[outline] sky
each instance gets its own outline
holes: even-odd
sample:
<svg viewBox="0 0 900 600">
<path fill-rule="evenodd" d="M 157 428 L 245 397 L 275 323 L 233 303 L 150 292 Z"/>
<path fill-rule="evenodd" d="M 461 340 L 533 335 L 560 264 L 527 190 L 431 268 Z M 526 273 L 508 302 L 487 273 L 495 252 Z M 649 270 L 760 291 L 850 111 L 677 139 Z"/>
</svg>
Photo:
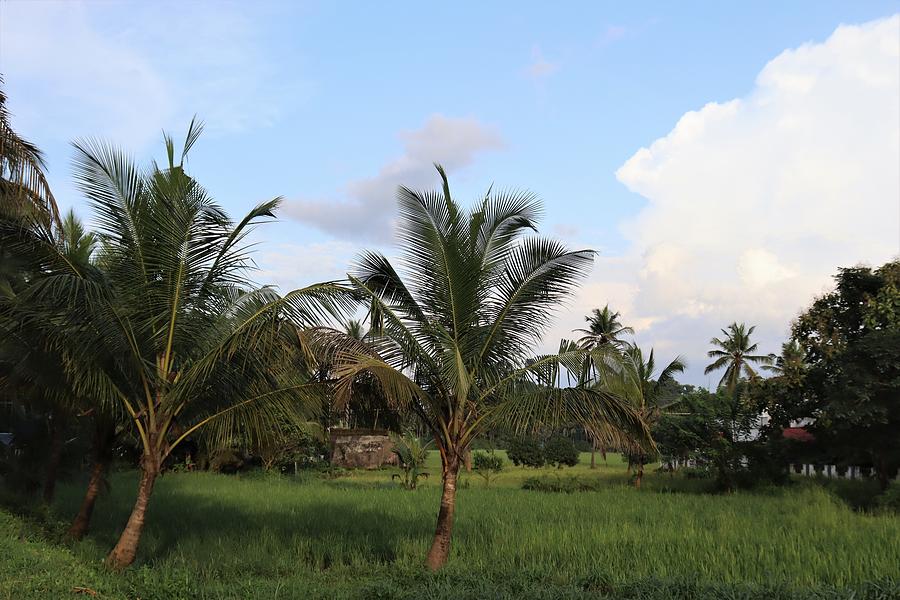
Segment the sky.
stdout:
<svg viewBox="0 0 900 600">
<path fill-rule="evenodd" d="M 358 252 L 374 248 L 392 255 L 396 186 L 431 188 L 439 183 L 432 162 L 446 166 L 456 198 L 475 201 L 491 186 L 529 189 L 542 197 L 546 211 L 540 230 L 571 246 L 598 251 L 593 272 L 544 333 L 544 351 L 571 337 L 591 309 L 609 304 L 636 330 L 635 341 L 666 361 L 680 354 L 689 363 L 684 382 L 714 386 L 718 377 L 703 375 L 710 338 L 734 320 L 754 325 L 761 352 L 777 352 L 795 317 L 829 286 L 838 266 L 878 265 L 900 255 L 900 18 L 895 1 L 552 3 L 274 2 L 167 2 L 0 0 L 0 64 L 15 128 L 47 154 L 49 180 L 61 205 L 91 222 L 91 211 L 71 181 L 72 140 L 93 136 L 113 141 L 141 160 L 163 159 L 162 130 L 181 137 L 195 114 L 207 124 L 188 167 L 235 219 L 263 200 L 283 196 L 279 221 L 258 231 L 255 280 L 288 289 L 344 276 Z"/>
</svg>

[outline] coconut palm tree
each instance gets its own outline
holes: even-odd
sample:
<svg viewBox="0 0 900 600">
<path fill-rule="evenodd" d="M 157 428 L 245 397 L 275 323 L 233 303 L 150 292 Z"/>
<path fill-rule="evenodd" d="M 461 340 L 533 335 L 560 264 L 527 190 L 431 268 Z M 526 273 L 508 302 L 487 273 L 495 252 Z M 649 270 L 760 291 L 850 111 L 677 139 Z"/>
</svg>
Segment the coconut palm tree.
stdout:
<svg viewBox="0 0 900 600">
<path fill-rule="evenodd" d="M 585 317 L 590 326 L 586 329 L 576 329 L 575 332 L 584 334 L 577 342 L 581 348 L 595 351 L 600 350 L 610 358 L 617 358 L 619 350 L 628 345 L 627 341 L 621 339 L 621 335 L 628 334 L 633 335 L 635 331 L 631 327 L 623 326 L 619 320 L 620 313 L 612 311 L 607 303 L 603 309 L 593 309 L 592 314 Z M 606 448 L 616 444 L 617 432 L 615 428 L 606 427 L 601 429 L 587 432 L 591 440 L 591 450 L 590 469 L 596 468 L 595 454 L 599 447 L 602 457 L 606 461 Z M 581 381 L 586 382 L 596 376 L 596 366 L 589 355 L 584 361 L 580 373 Z"/>
<path fill-rule="evenodd" d="M 11 126 L 9 113 L 6 106 L 7 98 L 4 92 L 0 88 L 0 218 L 11 218 L 22 219 L 49 230 L 55 226 L 60 228 L 61 222 L 57 205 L 44 173 L 45 165 L 43 156 L 39 149 L 16 133 Z M 0 76 L 0 87 L 4 82 Z"/>
<path fill-rule="evenodd" d="M 657 374 L 653 348 L 646 360 L 640 348 L 636 346 L 629 346 L 622 354 L 621 360 L 607 360 L 602 362 L 600 385 L 613 395 L 627 399 L 641 416 L 642 420 L 651 427 L 659 420 L 665 409 L 676 400 L 669 402 L 664 396 L 665 388 L 675 381 L 675 374 L 684 372 L 685 362 L 680 356 L 675 358 Z M 620 438 L 620 445 L 627 457 L 630 467 L 635 469 L 634 486 L 640 489 L 644 466 L 653 458 L 646 445 L 626 436 Z"/>
<path fill-rule="evenodd" d="M 758 344 L 751 342 L 751 336 L 755 329 L 755 325 L 747 328 L 745 324 L 733 323 L 723 330 L 724 340 L 717 337 L 712 338 L 710 343 L 716 347 L 707 353 L 708 357 L 716 359 L 704 369 L 705 375 L 725 367 L 725 372 L 719 382 L 719 386 L 725 386 L 730 392 L 736 390 L 738 382 L 744 377 L 752 379 L 758 376 L 752 364 L 770 365 L 773 359 L 771 355 L 758 355 L 753 353 L 757 351 Z"/>
<path fill-rule="evenodd" d="M 19 309 L 23 302 L 20 293 L 39 273 L 20 272 L 16 278 L 8 279 L 4 294 L 0 294 L 0 331 L 3 335 L 0 347 L 0 387 L 8 391 L 34 415 L 41 415 L 47 429 L 47 442 L 43 448 L 29 448 L 30 452 L 46 454 L 43 499 L 48 504 L 53 500 L 57 477 L 63 454 L 64 437 L 69 426 L 74 422 L 76 413 L 86 408 L 86 400 L 74 393 L 66 373 L 66 355 L 63 349 L 53 342 L 54 337 L 45 335 L 44 328 L 34 319 L 20 319 L 27 312 Z M 51 239 L 60 255 L 72 265 L 87 266 L 96 247 L 96 238 L 84 228 L 71 209 Z M 23 220 L 3 220 L 4 230 L 28 232 L 28 223 Z M 12 257 L 14 263 L 23 264 L 16 257 Z M 43 315 L 49 320 L 53 315 Z"/>
<path fill-rule="evenodd" d="M 602 309 L 593 309 L 592 314 L 584 318 L 589 324 L 588 329 L 575 329 L 576 332 L 585 334 L 577 341 L 582 348 L 593 349 L 609 344 L 618 347 L 628 343 L 620 338 L 625 334 L 634 334 L 633 328 L 621 324 L 619 320 L 620 313 L 612 311 L 608 304 Z"/>
<path fill-rule="evenodd" d="M 418 192 L 402 186 L 398 189 L 400 254 L 399 269 L 380 253 L 368 252 L 360 256 L 349 279 L 358 297 L 368 306 L 371 328 L 365 349 L 354 339 L 334 356 L 338 398 L 350 394 L 354 380 L 364 373 L 374 375 L 389 401 L 415 415 L 433 436 L 442 463 L 442 492 L 435 533 L 426 561 L 434 571 L 446 563 L 450 551 L 459 470 L 473 440 L 499 424 L 517 429 L 576 423 L 614 422 L 649 439 L 647 429 L 626 402 L 598 390 L 541 386 L 560 365 L 575 373 L 586 350 L 581 349 L 535 358 L 529 351 L 537 344 L 557 306 L 571 294 L 593 260 L 591 250 L 571 251 L 554 240 L 527 234 L 535 230 L 541 206 L 533 194 L 525 192 L 489 192 L 473 210 L 465 210 L 452 198 L 445 171 L 436 165 L 443 184 L 441 190 Z"/>
<path fill-rule="evenodd" d="M 786 375 L 795 376 L 803 372 L 806 367 L 806 353 L 796 340 L 791 340 L 782 344 L 782 349 L 779 356 L 769 355 L 774 362 L 770 364 L 762 366 L 762 369 L 780 376 Z"/>
<path fill-rule="evenodd" d="M 102 268 L 74 266 L 40 235 L 24 240 L 11 236 L 9 246 L 31 257 L 42 276 L 31 282 L 22 299 L 35 311 L 55 312 L 57 320 L 81 329 L 63 341 L 75 392 L 123 411 L 142 450 L 140 484 L 131 516 L 106 562 L 115 570 L 128 566 L 135 558 L 154 485 L 166 458 L 183 441 L 203 433 L 213 445 L 224 445 L 240 434 L 244 439 L 273 428 L 285 419 L 306 420 L 303 409 L 321 406 L 320 385 L 298 364 L 303 364 L 296 327 L 317 324 L 347 292 L 332 282 L 310 286 L 280 297 L 268 288 L 254 288 L 248 277 L 250 258 L 243 240 L 255 224 L 273 216 L 279 199 L 261 203 L 235 224 L 184 168 L 185 158 L 202 131 L 202 125 L 192 121 L 179 157 L 172 138 L 165 136 L 168 165 L 141 170 L 127 155 L 110 145 L 95 141 L 76 142 L 76 181 L 92 206 L 100 245 L 98 261 Z"/>
</svg>

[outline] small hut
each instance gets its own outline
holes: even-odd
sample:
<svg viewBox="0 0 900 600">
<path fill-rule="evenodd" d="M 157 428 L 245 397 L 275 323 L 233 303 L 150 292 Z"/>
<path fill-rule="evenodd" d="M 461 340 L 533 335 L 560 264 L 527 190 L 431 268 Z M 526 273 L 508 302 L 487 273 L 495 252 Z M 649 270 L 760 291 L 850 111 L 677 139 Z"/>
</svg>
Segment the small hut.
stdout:
<svg viewBox="0 0 900 600">
<path fill-rule="evenodd" d="M 330 432 L 331 464 L 338 467 L 351 468 L 377 469 L 385 465 L 398 465 L 397 457 L 393 452 L 393 443 L 390 438 L 387 430 L 377 429 L 332 429 Z"/>
</svg>

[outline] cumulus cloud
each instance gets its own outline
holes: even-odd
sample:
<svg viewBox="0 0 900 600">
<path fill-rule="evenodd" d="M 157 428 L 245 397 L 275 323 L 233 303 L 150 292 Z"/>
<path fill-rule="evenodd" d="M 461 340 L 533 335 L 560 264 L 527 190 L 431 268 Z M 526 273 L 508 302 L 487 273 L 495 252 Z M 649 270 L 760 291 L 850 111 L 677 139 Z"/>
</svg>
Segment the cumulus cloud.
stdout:
<svg viewBox="0 0 900 600">
<path fill-rule="evenodd" d="M 171 19 L 175 5 L 67 2 L 5 2 L 0 5 L 0 50 L 6 82 L 10 89 L 28 90 L 29 104 L 15 104 L 20 94 L 10 93 L 12 106 L 21 129 L 34 132 L 35 137 L 67 140 L 86 135 L 100 135 L 136 150 L 158 138 L 162 126 L 184 126 L 194 113 L 201 114 L 212 133 L 238 130 L 271 123 L 293 92 L 278 84 L 269 59 L 260 55 L 259 31 L 252 19 L 235 3 L 217 2 L 215 12 L 198 4 L 177 5 L 178 18 Z"/>
<path fill-rule="evenodd" d="M 480 152 L 502 148 L 503 143 L 499 133 L 472 118 L 453 118 L 437 114 L 431 116 L 420 129 L 402 132 L 399 136 L 405 146 L 403 154 L 382 167 L 376 176 L 349 182 L 337 199 L 316 199 L 294 198 L 283 203 L 282 214 L 344 239 L 365 240 L 386 243 L 392 240 L 396 207 L 396 189 L 401 184 L 414 189 L 433 187 L 436 175 L 433 163 L 440 163 L 449 172 L 468 166 Z"/>
<path fill-rule="evenodd" d="M 589 308 L 610 300 L 629 322 L 643 324 L 638 341 L 686 354 L 692 366 L 689 378 L 699 384 L 709 338 L 734 319 L 756 324 L 763 351 L 775 351 L 788 332 L 790 320 L 829 286 L 836 268 L 860 263 L 881 264 L 900 252 L 900 15 L 856 26 L 841 26 L 823 43 L 811 43 L 783 52 L 763 68 L 750 95 L 727 102 L 710 104 L 684 115 L 668 134 L 636 152 L 615 174 L 621 183 L 647 200 L 646 207 L 622 228 L 632 248 L 613 268 L 601 261 L 577 304 Z M 560 334 L 578 321 L 577 312 L 560 323 Z"/>
</svg>

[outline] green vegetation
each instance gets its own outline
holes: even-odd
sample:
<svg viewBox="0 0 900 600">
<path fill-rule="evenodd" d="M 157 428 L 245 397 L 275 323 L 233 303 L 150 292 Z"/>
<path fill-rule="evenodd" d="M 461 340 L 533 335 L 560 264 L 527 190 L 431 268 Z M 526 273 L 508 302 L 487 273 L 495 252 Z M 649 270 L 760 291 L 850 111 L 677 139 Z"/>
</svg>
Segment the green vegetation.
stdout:
<svg viewBox="0 0 900 600">
<path fill-rule="evenodd" d="M 234 223 L 184 167 L 203 127 L 192 122 L 180 152 L 166 135 L 167 162 L 140 169 L 121 149 L 96 141 L 76 142 L 75 180 L 93 210 L 91 233 L 71 212 L 62 220 L 44 176 L 41 153 L 10 129 L 0 93 L 0 403 L 5 419 L 0 430 L 0 598 L 38 598 L 80 595 L 115 598 L 454 598 L 897 598 L 900 555 L 897 475 L 900 453 L 900 262 L 839 270 L 836 290 L 818 299 L 797 320 L 780 356 L 759 354 L 752 326 L 734 323 L 713 340 L 707 372 L 725 370 L 716 391 L 680 385 L 674 377 L 685 369 L 679 357 L 656 373 L 655 356 L 622 337 L 634 333 L 609 306 L 593 311 L 579 341 L 561 340 L 555 354 L 536 354 L 552 317 L 586 275 L 594 251 L 573 250 L 536 233 L 542 206 L 530 192 L 489 190 L 471 209 L 457 203 L 441 166 L 438 191 L 398 190 L 398 258 L 364 251 L 343 281 L 313 284 L 281 296 L 250 278 L 252 259 L 246 239 L 254 225 L 274 218 L 279 199 L 264 202 Z M 389 429 L 399 468 L 352 472 L 330 462 L 328 432 L 351 427 L 371 428 L 352 452 L 386 452 L 379 427 Z M 792 481 L 788 467 L 801 462 L 861 468 L 865 481 Z M 574 441 L 591 450 L 588 468 Z"/>
<path fill-rule="evenodd" d="M 136 568 L 114 577 L 100 567 L 104 556 L 128 515 L 137 473 L 115 473 L 110 493 L 101 497 L 91 536 L 69 547 L 55 542 L 80 501 L 80 485 L 63 484 L 52 510 L 61 526 L 45 534 L 19 519 L 0 512 L 0 572 L 17 574 L 0 581 L 0 598 L 37 598 L 68 595 L 75 586 L 93 589 L 110 598 L 281 597 L 416 598 L 416 594 L 450 598 L 453 591 L 470 598 L 519 594 L 527 598 L 585 598 L 605 589 L 613 597 L 687 596 L 689 590 L 708 589 L 710 597 L 734 597 L 745 588 L 762 598 L 771 591 L 828 590 L 833 587 L 845 590 L 828 597 L 849 597 L 849 590 L 879 580 L 883 590 L 899 591 L 895 568 L 900 554 L 900 523 L 895 517 L 857 514 L 818 486 L 807 484 L 763 494 L 740 493 L 726 496 L 668 493 L 680 480 L 667 474 L 648 473 L 643 490 L 628 486 L 623 462 L 611 455 L 610 464 L 592 472 L 586 465 L 566 471 L 596 482 L 597 491 L 554 494 L 519 489 L 534 469 L 507 468 L 492 487 L 462 483 L 459 522 L 451 561 L 441 575 L 426 575 L 421 562 L 441 485 L 427 481 L 412 493 L 390 483 L 395 469 L 351 473 L 347 478 L 229 476 L 206 473 L 174 473 L 161 477 Z M 438 456 L 432 456 L 425 468 L 439 468 Z M 557 469 L 547 468 L 537 473 L 553 478 Z"/>
</svg>

